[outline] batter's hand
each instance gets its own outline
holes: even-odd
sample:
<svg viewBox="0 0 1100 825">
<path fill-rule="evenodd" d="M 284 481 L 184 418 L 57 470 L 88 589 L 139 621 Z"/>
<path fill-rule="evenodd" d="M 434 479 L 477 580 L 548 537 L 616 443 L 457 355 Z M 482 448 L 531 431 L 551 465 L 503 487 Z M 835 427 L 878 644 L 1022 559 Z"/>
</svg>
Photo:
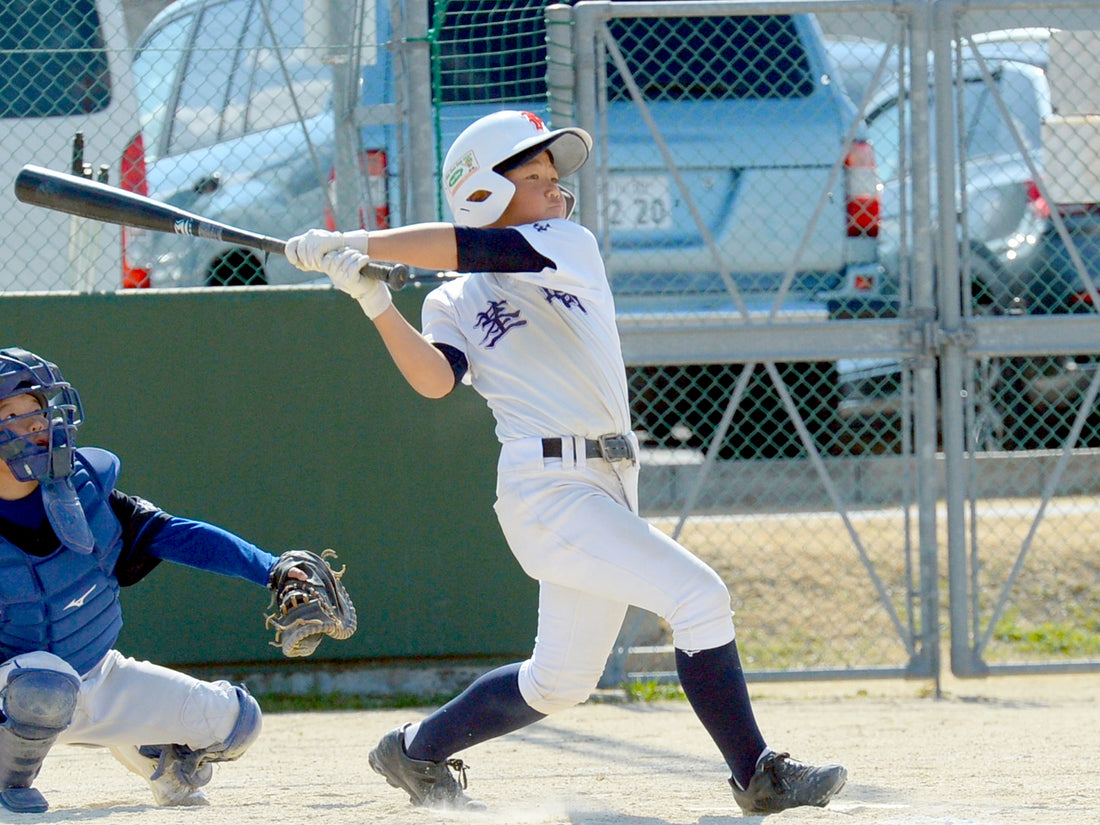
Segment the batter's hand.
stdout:
<svg viewBox="0 0 1100 825">
<path fill-rule="evenodd" d="M 366 315 L 372 320 L 386 310 L 392 303 L 392 296 L 387 286 L 381 281 L 362 275 L 360 271 L 369 261 L 368 257 L 353 249 L 341 249 L 324 255 L 321 262 L 322 271 L 329 277 L 335 287 L 348 294 L 358 302 Z"/>
<path fill-rule="evenodd" d="M 356 250 L 364 255 L 368 255 L 369 235 L 364 229 L 346 233 L 312 229 L 303 234 L 292 237 L 285 245 L 285 254 L 289 262 L 296 267 L 305 271 L 324 272 L 322 261 L 325 254 L 347 248 Z"/>
</svg>

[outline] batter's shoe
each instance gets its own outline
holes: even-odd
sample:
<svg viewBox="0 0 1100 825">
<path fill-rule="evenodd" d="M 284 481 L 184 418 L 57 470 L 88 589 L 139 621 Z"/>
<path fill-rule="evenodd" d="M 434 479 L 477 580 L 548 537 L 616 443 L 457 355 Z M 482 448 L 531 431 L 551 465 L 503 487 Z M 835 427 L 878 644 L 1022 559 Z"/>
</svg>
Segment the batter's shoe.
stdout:
<svg viewBox="0 0 1100 825">
<path fill-rule="evenodd" d="M 154 746 L 120 746 L 110 748 L 112 754 L 130 770 L 145 779 L 149 783 L 156 805 L 163 807 L 175 806 L 182 807 L 204 806 L 209 804 L 208 798 L 200 788 L 184 781 L 175 770 L 163 770 L 162 759 L 162 750 Z"/>
<path fill-rule="evenodd" d="M 847 779 L 847 770 L 839 765 L 811 766 L 791 759 L 788 753 L 778 753 L 767 749 L 758 761 L 755 772 L 746 789 L 741 790 L 731 777 L 730 782 L 735 800 L 745 815 L 773 814 L 790 808 L 802 806 L 824 807 L 832 797 L 842 789 Z"/>
<path fill-rule="evenodd" d="M 439 762 L 415 760 L 407 755 L 404 745 L 404 735 L 405 725 L 387 733 L 369 755 L 369 764 L 373 770 L 384 777 L 390 786 L 407 791 L 412 805 L 440 809 L 463 810 L 485 810 L 485 805 L 468 797 L 464 792 L 466 785 L 466 767 L 462 760 L 454 759 Z M 457 780 L 452 771 L 458 774 Z"/>
</svg>

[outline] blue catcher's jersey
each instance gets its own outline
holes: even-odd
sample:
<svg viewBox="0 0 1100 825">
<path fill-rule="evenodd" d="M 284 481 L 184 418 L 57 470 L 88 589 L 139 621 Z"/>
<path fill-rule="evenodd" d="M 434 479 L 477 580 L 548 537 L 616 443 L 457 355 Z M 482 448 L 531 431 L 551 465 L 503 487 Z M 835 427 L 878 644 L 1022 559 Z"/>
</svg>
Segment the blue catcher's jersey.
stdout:
<svg viewBox="0 0 1100 825">
<path fill-rule="evenodd" d="M 81 554 L 63 546 L 44 556 L 30 555 L 0 535 L 0 662 L 29 651 L 44 650 L 63 658 L 81 674 L 88 672 L 115 644 L 122 626 L 119 586 L 114 570 L 122 549 L 122 528 L 108 501 L 119 473 L 119 459 L 111 453 L 94 447 L 78 450 L 71 478 L 96 544 L 91 554 Z"/>
</svg>

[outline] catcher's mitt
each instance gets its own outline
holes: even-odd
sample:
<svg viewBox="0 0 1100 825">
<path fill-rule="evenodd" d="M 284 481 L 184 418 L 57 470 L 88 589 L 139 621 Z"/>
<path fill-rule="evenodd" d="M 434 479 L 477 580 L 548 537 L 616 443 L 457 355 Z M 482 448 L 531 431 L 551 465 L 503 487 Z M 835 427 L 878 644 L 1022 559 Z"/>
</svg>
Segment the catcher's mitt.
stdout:
<svg viewBox="0 0 1100 825">
<path fill-rule="evenodd" d="M 346 639 L 354 633 L 357 623 L 355 607 L 340 580 L 346 569 L 344 565 L 338 572 L 332 569 L 326 559 L 337 555 L 332 549 L 326 549 L 319 555 L 309 551 L 290 551 L 282 554 L 271 572 L 268 585 L 272 592 L 270 607 L 275 607 L 275 612 L 265 616 L 265 627 L 276 630 L 272 645 L 280 648 L 286 657 L 299 657 L 311 655 L 326 635 L 336 639 Z M 306 574 L 306 580 L 302 581 L 287 575 L 294 568 Z"/>
</svg>

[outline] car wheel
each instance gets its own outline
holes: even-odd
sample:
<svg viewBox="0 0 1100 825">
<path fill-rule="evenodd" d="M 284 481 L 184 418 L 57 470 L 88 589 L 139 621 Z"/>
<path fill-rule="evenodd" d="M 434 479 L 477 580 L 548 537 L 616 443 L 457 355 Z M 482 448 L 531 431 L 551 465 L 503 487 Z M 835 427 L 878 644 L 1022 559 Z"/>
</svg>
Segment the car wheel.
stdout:
<svg viewBox="0 0 1100 825">
<path fill-rule="evenodd" d="M 220 257 L 212 267 L 206 282 L 206 286 L 252 286 L 263 285 L 267 283 L 262 264 L 255 256 L 248 252 L 240 250 L 234 250 Z"/>
</svg>

